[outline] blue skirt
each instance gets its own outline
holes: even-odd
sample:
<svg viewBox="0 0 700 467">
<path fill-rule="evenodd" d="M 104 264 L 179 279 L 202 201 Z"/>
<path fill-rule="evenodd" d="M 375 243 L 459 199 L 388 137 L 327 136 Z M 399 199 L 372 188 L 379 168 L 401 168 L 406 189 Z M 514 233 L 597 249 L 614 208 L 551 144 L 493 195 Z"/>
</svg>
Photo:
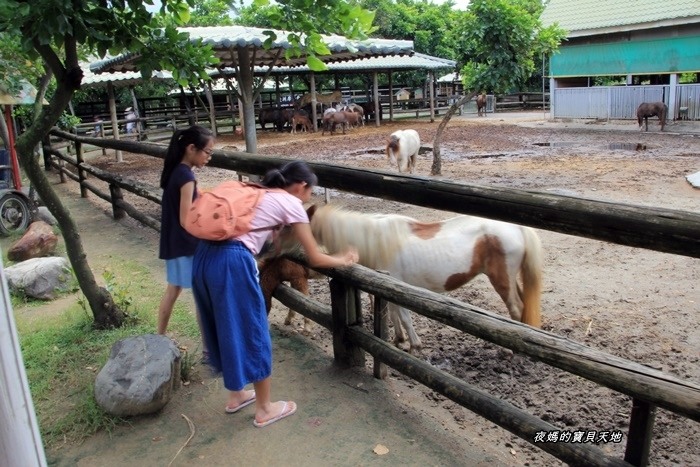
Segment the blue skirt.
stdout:
<svg viewBox="0 0 700 467">
<path fill-rule="evenodd" d="M 215 372 L 222 373 L 225 388 L 232 391 L 241 390 L 248 384 L 260 381 L 270 376 L 272 372 L 272 348 L 265 304 L 259 282 L 257 264 L 251 252 L 241 243 L 236 241 L 218 242 L 200 241 L 194 256 L 193 267 L 193 293 L 200 314 L 204 341 L 209 353 L 210 364 Z"/>
<path fill-rule="evenodd" d="M 192 288 L 192 268 L 193 256 L 183 256 L 166 260 L 166 280 L 168 284 L 185 288 Z"/>
</svg>

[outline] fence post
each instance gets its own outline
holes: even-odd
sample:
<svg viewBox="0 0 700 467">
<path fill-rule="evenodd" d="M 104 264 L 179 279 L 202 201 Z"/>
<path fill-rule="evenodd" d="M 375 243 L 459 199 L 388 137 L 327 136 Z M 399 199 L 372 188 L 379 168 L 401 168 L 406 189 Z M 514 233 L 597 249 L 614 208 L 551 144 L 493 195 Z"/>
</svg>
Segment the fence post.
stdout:
<svg viewBox="0 0 700 467">
<path fill-rule="evenodd" d="M 635 466 L 647 466 L 655 416 L 655 405 L 648 402 L 637 399 L 633 399 L 633 404 L 630 419 L 630 424 L 624 460 Z"/>
<path fill-rule="evenodd" d="M 346 366 L 364 366 L 365 362 L 365 357 L 364 352 L 361 347 L 350 342 L 347 336 L 347 327 L 351 325 L 356 325 L 362 323 L 361 304 L 359 300 L 359 291 L 355 288 L 346 284 L 341 281 L 333 278 L 330 282 L 331 299 L 332 319 L 331 329 L 333 336 L 333 345 L 335 361 Z"/>
<path fill-rule="evenodd" d="M 87 178 L 85 170 L 81 167 L 84 161 L 84 152 L 82 143 L 76 140 L 76 153 L 77 165 L 81 197 L 86 199 L 88 196 L 88 190 L 85 186 L 84 183 Z"/>
<path fill-rule="evenodd" d="M 382 340 L 386 340 L 387 336 L 387 302 L 379 296 L 373 296 L 374 335 Z M 380 361 L 377 357 L 374 357 L 373 368 L 373 374 L 376 379 L 385 379 L 388 373 L 387 366 Z"/>
<path fill-rule="evenodd" d="M 118 202 L 123 200 L 123 196 L 121 188 L 119 186 L 110 183 L 109 187 L 110 191 L 113 214 L 114 219 L 118 220 L 124 218 L 126 213 L 122 208 L 118 207 Z"/>
</svg>

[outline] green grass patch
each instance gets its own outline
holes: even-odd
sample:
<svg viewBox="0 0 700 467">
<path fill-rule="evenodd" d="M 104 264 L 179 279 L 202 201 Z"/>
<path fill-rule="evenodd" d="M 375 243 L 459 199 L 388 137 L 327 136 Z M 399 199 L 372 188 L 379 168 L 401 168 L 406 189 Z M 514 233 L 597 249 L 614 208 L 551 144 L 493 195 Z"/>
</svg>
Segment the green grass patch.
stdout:
<svg viewBox="0 0 700 467">
<path fill-rule="evenodd" d="M 118 305 L 128 313 L 126 324 L 118 329 L 100 331 L 92 329 L 93 317 L 81 293 L 74 294 L 74 298 L 67 300 L 62 311 L 50 310 L 50 304 L 46 305 L 41 319 L 27 317 L 38 312 L 35 304 L 19 303 L 14 310 L 24 362 L 44 444 L 48 448 L 60 443 L 78 441 L 100 430 L 109 430 L 125 421 L 107 414 L 96 404 L 94 397 L 94 382 L 97 374 L 104 365 L 115 342 L 126 337 L 155 333 L 158 306 L 164 289 L 152 276 L 149 270 L 132 260 L 114 260 L 102 275 L 102 281 Z M 192 295 L 178 299 L 168 330 L 177 339 L 186 338 L 200 343 L 199 331 L 194 314 Z"/>
</svg>

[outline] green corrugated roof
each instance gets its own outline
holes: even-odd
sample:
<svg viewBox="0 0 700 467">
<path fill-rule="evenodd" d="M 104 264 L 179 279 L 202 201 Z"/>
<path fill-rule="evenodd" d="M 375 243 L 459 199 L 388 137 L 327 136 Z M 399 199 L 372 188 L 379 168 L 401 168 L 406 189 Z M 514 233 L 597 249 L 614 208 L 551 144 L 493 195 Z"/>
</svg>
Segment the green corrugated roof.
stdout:
<svg viewBox="0 0 700 467">
<path fill-rule="evenodd" d="M 561 27 L 569 32 L 569 37 L 583 36 L 612 31 L 642 29 L 664 26 L 668 26 L 692 23 L 700 23 L 700 0 L 550 0 L 541 16 L 542 24 L 547 26 L 556 22 Z"/>
</svg>

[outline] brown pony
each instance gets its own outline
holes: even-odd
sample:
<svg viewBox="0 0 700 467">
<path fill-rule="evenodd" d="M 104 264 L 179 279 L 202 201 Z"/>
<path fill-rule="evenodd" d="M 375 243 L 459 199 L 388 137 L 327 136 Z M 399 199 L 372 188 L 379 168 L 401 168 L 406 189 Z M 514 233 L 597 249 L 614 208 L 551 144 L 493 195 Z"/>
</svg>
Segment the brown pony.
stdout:
<svg viewBox="0 0 700 467">
<path fill-rule="evenodd" d="M 346 134 L 346 128 L 348 125 L 348 115 L 350 112 L 335 111 L 335 109 L 328 109 L 324 114 L 322 120 L 322 136 L 325 135 L 326 130 L 330 131 L 331 135 L 335 133 L 336 125 L 340 124 L 342 128 L 343 134 Z"/>
<path fill-rule="evenodd" d="M 486 114 L 487 97 L 486 94 L 482 93 L 476 98 L 477 111 L 477 115 L 480 116 L 485 116 Z"/>
<path fill-rule="evenodd" d="M 642 122 L 644 119 L 645 127 L 645 131 L 648 131 L 648 117 L 658 116 L 661 128 L 660 132 L 664 130 L 665 122 L 668 109 L 666 105 L 662 102 L 653 102 L 651 103 L 643 103 L 638 106 L 636 113 L 639 126 L 641 131 L 642 126 Z"/>
<path fill-rule="evenodd" d="M 281 257 L 273 257 L 269 258 L 258 260 L 260 283 L 263 294 L 268 315 L 270 314 L 272 296 L 277 286 L 284 282 L 289 282 L 291 287 L 305 295 L 309 295 L 309 291 L 308 280 L 317 278 L 322 276 L 312 269 L 307 268 L 291 260 Z M 296 313 L 290 308 L 284 323 L 290 325 Z M 310 332 L 311 324 L 311 320 L 305 317 L 303 330 L 307 333 Z"/>
<path fill-rule="evenodd" d="M 291 118 L 291 128 L 292 126 L 291 133 L 297 133 L 297 127 L 301 125 L 301 132 L 313 132 L 313 127 L 309 118 L 305 115 L 296 111 Z"/>
</svg>

